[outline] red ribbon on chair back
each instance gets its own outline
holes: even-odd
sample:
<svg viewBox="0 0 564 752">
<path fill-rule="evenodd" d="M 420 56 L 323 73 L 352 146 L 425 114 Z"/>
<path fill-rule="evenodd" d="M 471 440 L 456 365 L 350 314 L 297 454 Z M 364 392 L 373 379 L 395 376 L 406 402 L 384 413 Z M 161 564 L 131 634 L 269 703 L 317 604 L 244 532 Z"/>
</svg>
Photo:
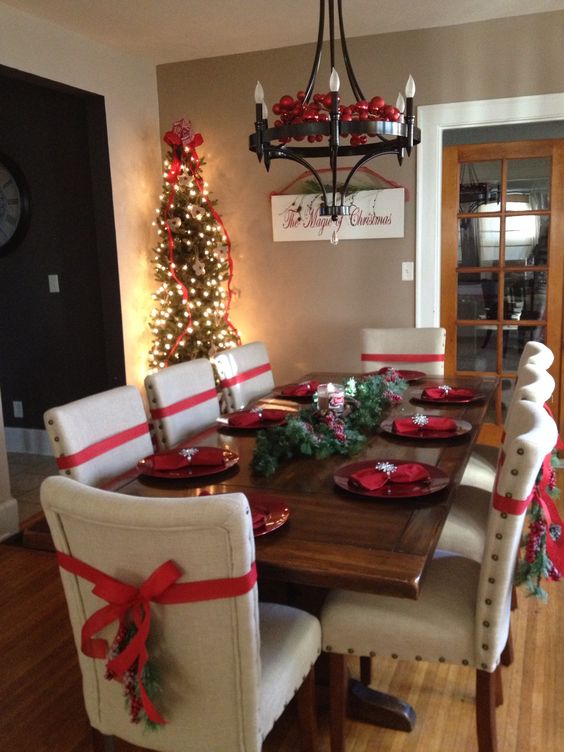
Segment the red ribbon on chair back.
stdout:
<svg viewBox="0 0 564 752">
<path fill-rule="evenodd" d="M 361 361 L 405 362 L 410 363 L 419 362 L 424 363 L 429 362 L 444 362 L 445 357 L 444 354 L 415 354 L 393 353 L 363 353 L 361 356 Z"/>
<path fill-rule="evenodd" d="M 69 469 L 78 466 L 107 452 L 144 435 L 149 432 L 149 427 L 147 422 L 135 426 L 124 430 L 92 444 L 76 453 L 69 455 L 63 455 L 55 459 L 60 469 Z"/>
<path fill-rule="evenodd" d="M 148 696 L 142 681 L 143 669 L 148 659 L 146 642 L 150 631 L 151 613 L 151 602 L 166 604 L 185 603 L 236 597 L 250 591 L 255 585 L 257 578 L 255 562 L 244 576 L 183 583 L 176 583 L 182 573 L 172 560 L 164 562 L 138 588 L 122 582 L 67 554 L 57 551 L 58 566 L 69 572 L 89 581 L 95 585 L 92 592 L 108 604 L 89 616 L 82 628 L 81 639 L 81 649 L 84 654 L 95 659 L 106 659 L 109 645 L 106 640 L 93 637 L 103 628 L 117 620 L 122 627 L 129 614 L 137 630 L 135 634 L 122 652 L 107 662 L 107 670 L 119 679 L 137 662 L 137 675 L 142 704 L 148 718 L 155 723 L 162 724 L 166 722 L 158 712 Z"/>
<path fill-rule="evenodd" d="M 165 407 L 151 409 L 151 416 L 155 419 L 159 419 L 171 416 L 189 409 L 203 403 L 217 398 L 217 391 L 213 388 L 191 396 Z"/>
<path fill-rule="evenodd" d="M 272 370 L 269 362 L 235 375 L 232 377 L 221 380 L 220 384 L 222 388 L 227 388 L 242 383 Z"/>
<path fill-rule="evenodd" d="M 551 561 L 560 574 L 564 574 L 564 523 L 561 518 L 554 502 L 548 492 L 548 488 L 552 473 L 551 459 L 553 453 L 549 453 L 544 459 L 541 471 L 541 477 L 537 485 L 533 489 L 529 497 L 524 500 L 517 500 L 503 496 L 494 491 L 493 498 L 493 507 L 497 510 L 508 514 L 519 515 L 524 514 L 531 502 L 535 501 L 540 505 L 546 526 L 546 545 L 547 553 Z M 557 541 L 550 535 L 551 525 L 558 525 L 562 531 Z"/>
</svg>

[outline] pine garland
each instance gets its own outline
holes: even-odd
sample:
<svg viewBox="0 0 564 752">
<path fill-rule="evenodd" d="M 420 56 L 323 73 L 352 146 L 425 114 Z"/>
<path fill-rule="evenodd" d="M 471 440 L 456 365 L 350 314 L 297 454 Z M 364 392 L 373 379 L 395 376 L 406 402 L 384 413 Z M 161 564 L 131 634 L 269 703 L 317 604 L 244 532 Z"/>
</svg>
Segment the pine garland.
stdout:
<svg viewBox="0 0 564 752">
<path fill-rule="evenodd" d="M 559 581 L 562 574 L 556 569 L 548 556 L 546 542 L 548 533 L 556 542 L 561 534 L 560 526 L 552 524 L 549 532 L 540 504 L 535 500 L 531 505 L 528 512 L 529 521 L 528 526 L 528 531 L 523 537 L 521 544 L 523 551 L 523 557 L 519 560 L 516 576 L 516 584 L 525 586 L 529 596 L 535 596 L 544 602 L 548 601 L 548 594 L 542 586 L 542 581 Z M 547 489 L 553 499 L 559 499 L 560 491 L 555 485 L 556 477 L 553 469 Z M 553 453 L 552 462 L 558 461 Z"/>
<path fill-rule="evenodd" d="M 252 463 L 254 473 L 261 476 L 272 476 L 281 462 L 296 456 L 314 457 L 320 459 L 336 454 L 351 456 L 359 451 L 367 441 L 366 432 L 378 424 L 385 408 L 390 404 L 401 400 L 407 385 L 394 371 L 385 376 L 375 375 L 360 378 L 350 377 L 344 381 L 347 410 L 343 418 L 337 418 L 331 413 L 321 413 L 316 410 L 316 398 L 314 398 L 314 408 L 303 408 L 295 416 L 291 416 L 284 425 L 263 430 L 258 433 Z"/>
</svg>

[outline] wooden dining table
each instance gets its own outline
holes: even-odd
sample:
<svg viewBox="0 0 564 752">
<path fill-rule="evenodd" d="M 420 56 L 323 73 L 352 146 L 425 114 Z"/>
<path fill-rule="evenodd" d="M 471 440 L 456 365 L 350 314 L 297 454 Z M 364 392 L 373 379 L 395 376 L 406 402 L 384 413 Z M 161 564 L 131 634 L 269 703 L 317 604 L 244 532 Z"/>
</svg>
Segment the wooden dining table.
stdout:
<svg viewBox="0 0 564 752">
<path fill-rule="evenodd" d="M 292 590 L 299 606 L 314 609 L 328 589 L 339 588 L 416 599 L 424 586 L 426 568 L 433 555 L 445 521 L 497 383 L 495 378 L 469 377 L 429 378 L 408 385 L 401 401 L 390 406 L 382 417 L 397 419 L 417 413 L 453 418 L 470 424 L 468 432 L 450 438 L 434 439 L 401 436 L 382 430 L 377 424 L 369 434 L 364 448 L 352 457 L 333 455 L 327 458 L 297 457 L 282 463 L 271 477 L 256 476 L 251 467 L 257 431 L 231 428 L 226 418 L 189 439 L 185 445 L 222 447 L 236 453 L 240 459 L 234 466 L 216 475 L 173 479 L 144 476 L 135 468 L 104 485 L 106 489 L 143 497 L 195 496 L 239 491 L 248 494 L 249 499 L 286 505 L 290 513 L 287 521 L 271 533 L 256 537 L 256 559 L 259 577 L 259 594 Z M 376 498 L 338 487 L 333 478 L 339 466 L 364 461 L 407 461 L 432 465 L 448 475 L 448 484 L 444 489 L 423 496 L 410 498 Z M 359 719 L 410 731 L 415 720 L 413 709 L 403 701 L 368 690 L 363 682 L 353 684 L 352 714 Z M 471 388 L 480 398 L 464 404 L 424 404 L 418 399 L 424 387 L 441 385 L 446 381 L 454 388 Z M 282 398 L 275 392 L 258 401 L 264 407 L 284 407 L 291 412 L 305 406 Z M 338 383 L 345 374 L 333 373 L 308 374 L 302 379 Z"/>
</svg>

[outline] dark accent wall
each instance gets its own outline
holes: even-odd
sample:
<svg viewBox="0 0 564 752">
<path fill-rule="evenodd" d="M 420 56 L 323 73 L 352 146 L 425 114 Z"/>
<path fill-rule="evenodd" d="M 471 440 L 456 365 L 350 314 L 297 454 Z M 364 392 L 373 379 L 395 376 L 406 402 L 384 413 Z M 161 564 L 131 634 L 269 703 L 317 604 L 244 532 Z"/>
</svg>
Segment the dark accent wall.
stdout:
<svg viewBox="0 0 564 752">
<path fill-rule="evenodd" d="M 0 259 L 0 378 L 5 426 L 43 428 L 42 414 L 47 408 L 125 383 L 125 375 L 118 272 L 104 101 L 102 97 L 0 67 L 0 152 L 10 156 L 24 173 L 30 193 L 31 221 L 26 237 L 12 253 Z M 49 293 L 48 278 L 52 273 L 59 276 L 60 293 Z M 13 418 L 13 400 L 23 402 L 23 419 Z"/>
</svg>

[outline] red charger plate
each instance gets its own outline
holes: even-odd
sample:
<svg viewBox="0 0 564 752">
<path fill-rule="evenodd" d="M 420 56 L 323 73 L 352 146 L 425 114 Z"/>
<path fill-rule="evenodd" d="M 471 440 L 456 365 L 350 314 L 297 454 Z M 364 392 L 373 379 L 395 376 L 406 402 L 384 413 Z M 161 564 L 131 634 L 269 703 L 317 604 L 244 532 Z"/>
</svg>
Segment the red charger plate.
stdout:
<svg viewBox="0 0 564 752">
<path fill-rule="evenodd" d="M 260 526 L 253 529 L 254 537 L 259 537 L 265 535 L 274 531 L 286 523 L 290 515 L 289 509 L 283 500 L 278 498 L 261 494 L 255 494 L 252 492 L 246 492 L 247 497 L 252 511 L 259 512 L 265 515 L 265 522 Z"/>
<path fill-rule="evenodd" d="M 419 433 L 405 434 L 393 431 L 394 418 L 387 418 L 380 423 L 380 428 L 385 432 L 399 438 L 423 440 L 456 438 L 466 434 L 472 430 L 472 424 L 466 421 L 454 419 L 457 427 L 455 432 L 437 430 L 433 431 L 423 431 Z M 402 416 L 408 418 L 412 416 Z"/>
<path fill-rule="evenodd" d="M 237 464 L 239 460 L 239 455 L 230 450 L 224 450 L 225 465 L 200 465 L 188 466 L 171 470 L 162 470 L 156 469 L 153 465 L 153 456 L 146 457 L 138 462 L 137 467 L 140 474 L 152 477 L 173 479 L 203 477 L 221 473 Z"/>
<path fill-rule="evenodd" d="M 397 499 L 415 498 L 435 493 L 443 489 L 449 485 L 450 479 L 446 473 L 435 466 L 422 463 L 416 463 L 428 470 L 430 481 L 419 481 L 412 483 L 388 483 L 381 488 L 371 491 L 349 485 L 349 479 L 352 474 L 366 468 L 373 466 L 378 462 L 386 461 L 391 462 L 395 465 L 413 464 L 411 461 L 375 458 L 370 460 L 353 463 L 338 468 L 334 475 L 334 482 L 341 488 L 353 494 L 372 498 Z"/>
</svg>

